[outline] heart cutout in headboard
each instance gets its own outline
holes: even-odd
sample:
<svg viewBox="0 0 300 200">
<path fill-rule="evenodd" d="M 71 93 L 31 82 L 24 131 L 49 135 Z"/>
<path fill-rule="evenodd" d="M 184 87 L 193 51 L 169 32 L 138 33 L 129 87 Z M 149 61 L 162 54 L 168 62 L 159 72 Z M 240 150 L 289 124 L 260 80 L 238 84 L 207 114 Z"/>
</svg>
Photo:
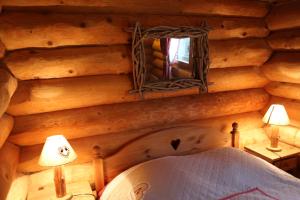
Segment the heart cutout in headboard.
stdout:
<svg viewBox="0 0 300 200">
<path fill-rule="evenodd" d="M 175 139 L 171 141 L 171 145 L 175 151 L 176 149 L 177 151 L 178 146 L 179 147 L 181 140 L 179 139 Z"/>
</svg>

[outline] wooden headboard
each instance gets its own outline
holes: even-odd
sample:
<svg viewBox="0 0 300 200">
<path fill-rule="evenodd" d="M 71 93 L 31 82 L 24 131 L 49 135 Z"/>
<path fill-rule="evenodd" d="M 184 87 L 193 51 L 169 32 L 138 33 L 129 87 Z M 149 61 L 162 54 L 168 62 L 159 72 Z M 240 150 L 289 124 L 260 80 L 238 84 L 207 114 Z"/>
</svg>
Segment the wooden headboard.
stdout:
<svg viewBox="0 0 300 200">
<path fill-rule="evenodd" d="M 196 153 L 210 149 L 225 146 L 238 147 L 239 135 L 237 130 L 238 125 L 235 121 L 232 125 L 231 137 L 229 133 L 220 132 L 220 129 L 210 128 L 205 128 L 197 126 L 181 126 L 163 129 L 141 137 L 129 142 L 111 156 L 103 159 L 100 154 L 100 146 L 93 146 L 94 154 L 94 166 L 95 186 L 97 191 L 100 191 L 106 183 L 110 181 L 116 176 L 125 170 L 137 164 L 153 159 L 167 156 L 180 155 L 186 155 Z"/>
</svg>

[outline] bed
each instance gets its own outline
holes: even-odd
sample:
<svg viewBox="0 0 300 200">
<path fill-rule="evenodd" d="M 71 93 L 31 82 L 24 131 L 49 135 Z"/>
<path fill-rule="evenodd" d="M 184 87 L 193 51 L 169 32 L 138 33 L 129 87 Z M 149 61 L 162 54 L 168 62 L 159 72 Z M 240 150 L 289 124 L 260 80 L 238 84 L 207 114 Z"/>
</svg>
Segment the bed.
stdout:
<svg viewBox="0 0 300 200">
<path fill-rule="evenodd" d="M 203 200 L 235 200 L 239 199 L 244 200 L 275 200 L 279 199 L 290 200 L 295 200 L 300 199 L 300 180 L 279 169 L 263 160 L 238 149 L 231 147 L 222 147 L 191 155 L 179 156 L 162 156 L 156 159 L 150 159 L 134 166 L 120 173 L 115 177 L 110 182 L 101 193 L 100 200 Z M 232 130 L 231 145 L 236 144 L 236 130 Z M 119 152 L 118 155 L 125 155 Z"/>
</svg>

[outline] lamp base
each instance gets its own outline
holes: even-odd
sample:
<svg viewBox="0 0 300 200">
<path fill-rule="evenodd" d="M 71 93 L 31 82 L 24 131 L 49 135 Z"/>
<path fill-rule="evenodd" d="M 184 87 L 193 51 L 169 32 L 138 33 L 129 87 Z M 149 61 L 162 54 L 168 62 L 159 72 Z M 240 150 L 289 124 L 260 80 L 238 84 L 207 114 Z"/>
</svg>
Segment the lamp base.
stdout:
<svg viewBox="0 0 300 200">
<path fill-rule="evenodd" d="M 279 147 L 273 147 L 269 146 L 265 148 L 269 150 L 269 151 L 276 152 L 280 152 L 282 149 Z"/>
<path fill-rule="evenodd" d="M 59 197 L 54 198 L 53 200 L 70 200 L 74 197 L 73 196 L 72 194 L 67 194 L 64 196 L 59 198 Z"/>
</svg>

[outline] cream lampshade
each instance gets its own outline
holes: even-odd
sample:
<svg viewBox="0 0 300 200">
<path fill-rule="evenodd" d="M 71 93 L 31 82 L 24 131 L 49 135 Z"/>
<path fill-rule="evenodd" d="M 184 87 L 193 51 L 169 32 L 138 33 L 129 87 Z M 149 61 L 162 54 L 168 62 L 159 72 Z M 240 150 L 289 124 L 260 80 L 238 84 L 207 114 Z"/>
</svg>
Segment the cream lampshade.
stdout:
<svg viewBox="0 0 300 200">
<path fill-rule="evenodd" d="M 263 118 L 263 122 L 271 125 L 272 131 L 270 140 L 271 140 L 271 146 L 266 148 L 272 151 L 281 151 L 281 149 L 282 148 L 278 147 L 279 133 L 279 125 L 288 125 L 289 123 L 289 118 L 287 113 L 283 105 L 277 104 L 272 104 L 266 113 Z"/>
<path fill-rule="evenodd" d="M 69 143 L 64 136 L 60 135 L 54 135 L 56 136 L 52 136 L 48 137 L 44 145 L 39 161 L 39 165 L 44 166 L 52 167 L 62 165 L 69 163 L 73 161 L 77 158 L 77 156 L 75 152 Z"/>
<path fill-rule="evenodd" d="M 55 167 L 54 170 L 54 178 L 56 194 L 57 199 L 64 199 L 64 200 L 73 198 L 72 197 L 72 195 L 67 195 L 66 192 L 66 185 L 62 165 L 69 163 L 73 161 L 77 158 L 77 156 L 75 152 L 64 136 L 60 135 L 54 135 L 56 136 L 51 136 L 47 138 L 43 148 L 40 156 L 39 163 L 42 166 Z"/>
</svg>

